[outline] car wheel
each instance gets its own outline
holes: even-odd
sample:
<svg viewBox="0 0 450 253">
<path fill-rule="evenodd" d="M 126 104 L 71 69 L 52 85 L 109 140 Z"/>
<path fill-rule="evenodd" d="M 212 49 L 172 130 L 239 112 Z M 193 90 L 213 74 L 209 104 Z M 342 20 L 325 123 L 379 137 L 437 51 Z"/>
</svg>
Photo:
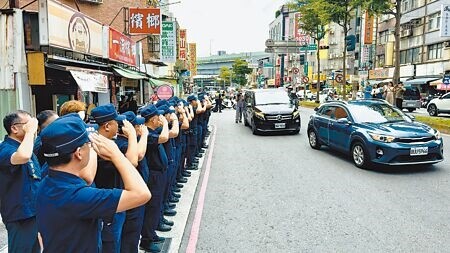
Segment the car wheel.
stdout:
<svg viewBox="0 0 450 253">
<path fill-rule="evenodd" d="M 316 133 L 314 130 L 310 130 L 308 133 L 308 137 L 310 146 L 314 149 L 320 149 L 321 145 Z"/>
<path fill-rule="evenodd" d="M 416 109 L 412 108 L 408 108 L 409 113 L 410 112 L 412 112 Z"/>
<path fill-rule="evenodd" d="M 253 135 L 257 135 L 259 132 L 256 127 L 255 123 L 253 121 L 251 125 L 252 133 Z"/>
<path fill-rule="evenodd" d="M 352 156 L 354 164 L 359 168 L 367 168 L 370 163 L 369 158 L 367 152 L 365 148 L 361 142 L 357 142 L 353 144 L 352 149 Z"/>
<path fill-rule="evenodd" d="M 438 115 L 438 111 L 436 106 L 435 104 L 431 104 L 429 105 L 427 110 L 430 116 L 436 116 Z"/>
</svg>

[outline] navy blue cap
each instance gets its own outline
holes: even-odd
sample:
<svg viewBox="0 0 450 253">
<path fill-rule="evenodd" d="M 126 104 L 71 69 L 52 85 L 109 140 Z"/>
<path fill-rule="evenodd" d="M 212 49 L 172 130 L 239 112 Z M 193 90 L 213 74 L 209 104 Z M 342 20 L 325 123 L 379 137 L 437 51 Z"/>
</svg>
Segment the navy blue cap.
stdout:
<svg viewBox="0 0 450 253">
<path fill-rule="evenodd" d="M 81 119 L 77 113 L 71 113 L 60 117 L 43 129 L 40 135 L 42 143 L 42 149 L 44 157 L 58 157 L 65 154 L 69 154 L 75 151 L 79 147 L 90 141 L 88 137 L 87 125 Z"/>
<path fill-rule="evenodd" d="M 145 119 L 142 117 L 137 117 L 135 113 L 131 111 L 128 111 L 122 114 L 122 115 L 126 117 L 126 121 L 127 119 L 131 124 L 135 126 L 136 125 L 143 125 L 145 123 Z"/>
<path fill-rule="evenodd" d="M 175 110 L 171 109 L 169 106 L 165 105 L 162 106 L 158 108 L 158 109 L 164 112 L 164 114 L 175 113 Z"/>
<path fill-rule="evenodd" d="M 160 107 L 164 105 L 170 106 L 168 101 L 166 100 L 158 100 L 156 104 L 154 105 L 159 108 Z"/>
<path fill-rule="evenodd" d="M 198 99 L 201 101 L 205 99 L 204 94 L 199 94 Z"/>
<path fill-rule="evenodd" d="M 154 105 L 149 105 L 145 107 L 141 110 L 141 116 L 145 118 L 146 119 L 148 119 L 156 115 L 161 115 L 165 112 L 161 110 L 160 110 Z"/>
<path fill-rule="evenodd" d="M 184 100 L 180 100 L 183 102 L 184 106 L 189 106 L 189 104 L 186 100 L 182 99 Z"/>
<path fill-rule="evenodd" d="M 112 120 L 121 121 L 122 121 L 126 118 L 123 116 L 118 114 L 115 108 L 112 104 L 109 104 L 105 105 L 99 106 L 91 110 L 91 115 L 94 119 L 97 124 L 101 124 L 108 121 Z"/>
<path fill-rule="evenodd" d="M 198 99 L 197 98 L 195 95 L 190 95 L 189 97 L 188 95 L 187 101 L 190 102 Z"/>
</svg>

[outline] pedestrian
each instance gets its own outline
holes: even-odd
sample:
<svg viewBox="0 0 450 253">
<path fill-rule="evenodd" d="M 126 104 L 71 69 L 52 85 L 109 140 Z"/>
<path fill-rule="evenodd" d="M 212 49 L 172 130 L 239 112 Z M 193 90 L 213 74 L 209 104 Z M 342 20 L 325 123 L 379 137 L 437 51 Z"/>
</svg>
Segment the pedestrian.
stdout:
<svg viewBox="0 0 450 253">
<path fill-rule="evenodd" d="M 69 100 L 62 104 L 59 114 L 61 116 L 63 116 L 70 113 L 77 113 L 82 120 L 85 121 L 86 119 L 86 104 L 83 102 L 76 100 Z"/>
<path fill-rule="evenodd" d="M 116 144 L 124 138 L 128 141 L 126 150 L 121 144 L 123 153 L 133 166 L 137 167 L 138 163 L 137 148 L 137 139 L 134 127 L 127 121 L 125 116 L 117 114 L 115 107 L 111 104 L 108 104 L 97 107 L 92 110 L 91 114 L 93 118 L 99 126 L 98 133 L 104 137 L 111 140 L 115 139 Z M 102 237 L 102 252 L 107 253 L 119 253 L 121 246 L 121 234 L 126 216 L 126 212 L 118 212 L 112 217 L 105 218 L 103 221 Z M 108 160 L 100 158 L 97 163 L 98 170 L 94 181 L 97 188 L 106 189 L 123 189 L 123 183 L 119 173 L 112 162 Z M 119 135 L 122 138 L 115 138 Z"/>
<path fill-rule="evenodd" d="M 134 95 L 132 96 L 130 95 L 128 103 L 128 110 L 126 111 L 130 111 L 135 113 L 136 115 L 138 108 L 138 107 L 136 99 Z"/>
<path fill-rule="evenodd" d="M 45 110 L 37 114 L 38 126 L 38 133 L 35 141 L 34 148 L 34 153 L 37 157 L 40 165 L 41 165 L 41 177 L 44 178 L 48 173 L 48 166 L 43 155 L 41 151 L 42 143 L 41 138 L 41 134 L 40 134 L 44 128 L 45 130 L 45 128 L 59 117 L 54 111 L 50 110 Z"/>
<path fill-rule="evenodd" d="M 244 97 L 242 93 L 238 93 L 237 96 L 236 112 L 235 123 L 241 123 L 242 121 L 242 116 L 244 108 Z"/>
<path fill-rule="evenodd" d="M 216 97 L 216 111 L 220 113 L 222 112 L 222 108 L 223 96 L 221 92 L 220 91 Z"/>
<path fill-rule="evenodd" d="M 394 86 L 392 82 L 389 82 L 387 86 L 386 85 L 385 93 L 386 95 L 385 94 L 385 99 L 389 104 L 394 105 Z"/>
<path fill-rule="evenodd" d="M 370 84 L 367 80 L 366 85 L 364 89 L 364 97 L 365 99 L 372 98 L 372 97 L 371 93 L 373 89 L 371 84 Z"/>
<path fill-rule="evenodd" d="M 141 110 L 141 116 L 145 118 L 145 125 L 148 129 L 149 132 L 147 142 L 146 157 L 150 173 L 150 177 L 147 185 L 152 193 L 152 199 L 146 204 L 143 225 L 141 233 L 140 249 L 152 252 L 159 252 L 161 249 L 161 243 L 165 241 L 165 238 L 157 236 L 156 231 L 161 218 L 161 209 L 163 201 L 164 187 L 166 184 L 166 178 L 164 175 L 166 172 L 168 164 L 168 157 L 162 144 L 169 140 L 169 132 L 168 123 L 165 117 L 161 116 L 164 112 L 160 110 L 159 111 L 155 105 L 148 105 Z"/>
<path fill-rule="evenodd" d="M 43 152 L 50 167 L 49 175 L 44 179 L 38 192 L 37 217 L 38 229 L 42 235 L 44 252 L 99 252 L 99 242 L 100 219 L 106 217 L 113 217 L 115 213 L 122 212 L 143 205 L 150 199 L 151 195 L 147 187 L 136 169 L 121 152 L 114 142 L 98 134 L 92 134 L 88 136 L 85 123 L 75 114 L 69 114 L 56 120 L 45 129 L 42 133 Z M 97 154 L 104 159 L 112 162 L 123 180 L 124 189 L 99 189 L 92 186 L 97 170 Z"/>
<path fill-rule="evenodd" d="M 38 230 L 36 220 L 36 199 L 38 187 L 41 181 L 41 168 L 37 158 L 33 151 L 35 137 L 38 127 L 38 120 L 25 111 L 20 110 L 6 115 L 3 120 L 3 125 L 7 133 L 3 141 L 0 145 L 0 193 L 1 207 L 0 212 L 8 234 L 8 252 L 19 253 L 37 253 L 41 251 L 38 239 Z"/>
<path fill-rule="evenodd" d="M 398 107 L 401 111 L 403 109 L 403 105 L 402 107 L 403 101 L 403 96 L 406 89 L 404 87 L 402 82 L 399 82 L 395 90 L 395 96 L 397 109 Z"/>
</svg>

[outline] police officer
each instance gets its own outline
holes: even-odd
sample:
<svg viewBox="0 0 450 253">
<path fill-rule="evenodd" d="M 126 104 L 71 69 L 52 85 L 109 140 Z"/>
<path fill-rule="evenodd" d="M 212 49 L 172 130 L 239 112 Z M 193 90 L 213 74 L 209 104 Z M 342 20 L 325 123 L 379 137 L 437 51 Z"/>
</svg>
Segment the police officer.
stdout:
<svg viewBox="0 0 450 253">
<path fill-rule="evenodd" d="M 6 227 L 8 234 L 8 248 L 9 252 L 25 253 L 32 252 L 40 252 L 40 248 L 38 240 L 38 232 L 35 215 L 36 215 L 36 198 L 37 190 L 41 180 L 41 169 L 37 158 L 33 151 L 35 136 L 38 126 L 38 122 L 36 118 L 32 118 L 28 112 L 20 110 L 9 114 L 4 117 L 3 122 L 4 127 L 8 135 L 4 139 L 0 146 L 0 188 L 1 210 L 2 220 Z"/>
<path fill-rule="evenodd" d="M 97 107 L 91 111 L 91 115 L 99 126 L 98 133 L 103 136 L 112 140 L 119 134 L 123 138 L 117 143 L 123 143 L 124 139 L 127 141 L 127 146 L 121 144 L 120 149 L 135 168 L 138 166 L 137 143 L 136 133 L 134 127 L 130 124 L 125 125 L 125 124 L 119 126 L 119 122 L 124 122 L 126 117 L 118 114 L 115 108 L 112 104 L 108 104 Z M 121 235 L 126 216 L 125 212 L 120 213 L 116 213 L 112 220 L 104 219 L 102 234 L 102 251 L 106 253 L 119 253 L 121 248 Z M 95 178 L 95 183 L 96 187 L 104 189 L 123 188 L 123 182 L 113 163 L 110 161 L 102 159 L 98 159 L 98 167 L 99 169 Z"/>
<path fill-rule="evenodd" d="M 142 230 L 145 208 L 145 206 L 139 206 L 126 212 L 126 216 L 121 235 L 122 235 L 121 242 L 121 253 L 137 253 L 141 230 Z M 147 146 L 148 130 L 143 124 L 145 123 L 145 119 L 141 117 L 137 117 L 133 111 L 128 111 L 123 114 L 128 122 L 130 122 L 135 128 L 138 139 L 137 147 L 138 163 L 137 170 L 145 182 L 148 182 L 149 172 L 146 157 L 145 159 L 145 154 Z M 127 136 L 119 132 L 119 135 L 117 136 L 116 143 L 121 151 L 125 154 L 128 150 L 128 140 Z M 123 121 L 118 124 L 123 126 Z"/>
<path fill-rule="evenodd" d="M 165 173 L 166 173 L 168 162 L 167 155 L 162 144 L 169 140 L 169 132 L 168 123 L 165 117 L 161 116 L 164 112 L 157 109 L 155 105 L 148 105 L 141 110 L 141 116 L 145 118 L 145 125 L 148 129 L 149 132 L 147 142 L 146 157 L 150 174 L 148 185 L 153 196 L 150 202 L 148 202 L 145 208 L 144 221 L 141 234 L 140 249 L 153 252 L 159 252 L 161 249 L 161 244 L 166 239 L 158 236 L 155 231 L 159 224 L 161 217 L 161 209 L 166 181 Z M 156 130 L 161 127 L 160 131 Z"/>
<path fill-rule="evenodd" d="M 72 113 L 61 117 L 48 126 L 42 133 L 42 150 L 50 168 L 49 175 L 44 179 L 38 192 L 37 216 L 38 229 L 42 235 L 44 252 L 98 252 L 99 228 L 100 218 L 111 217 L 116 213 L 125 211 L 144 204 L 150 199 L 151 195 L 147 187 L 136 169 L 122 153 L 114 142 L 98 134 L 87 135 L 86 125 L 77 114 Z M 104 159 L 112 162 L 123 180 L 124 189 L 100 189 L 91 186 L 97 171 L 97 154 Z M 131 124 L 124 122 L 126 126 Z"/>
</svg>

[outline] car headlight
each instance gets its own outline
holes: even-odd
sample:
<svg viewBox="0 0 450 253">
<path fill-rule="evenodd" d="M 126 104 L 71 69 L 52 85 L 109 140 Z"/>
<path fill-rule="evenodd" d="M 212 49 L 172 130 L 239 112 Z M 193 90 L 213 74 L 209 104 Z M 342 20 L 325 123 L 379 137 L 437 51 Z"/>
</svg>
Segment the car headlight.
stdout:
<svg viewBox="0 0 450 253">
<path fill-rule="evenodd" d="M 262 120 L 265 120 L 265 116 L 264 115 L 262 112 L 255 112 L 255 117 L 256 117 Z"/>
<path fill-rule="evenodd" d="M 294 111 L 293 114 L 293 119 L 295 119 L 295 118 L 299 117 L 300 114 L 299 111 Z"/>
<path fill-rule="evenodd" d="M 386 135 L 377 134 L 373 133 L 369 133 L 370 136 L 373 140 L 382 142 L 389 143 L 393 142 L 395 139 L 395 137 Z"/>
<path fill-rule="evenodd" d="M 435 131 L 434 135 L 436 140 L 440 139 L 441 137 L 440 131 L 436 130 Z"/>
</svg>

